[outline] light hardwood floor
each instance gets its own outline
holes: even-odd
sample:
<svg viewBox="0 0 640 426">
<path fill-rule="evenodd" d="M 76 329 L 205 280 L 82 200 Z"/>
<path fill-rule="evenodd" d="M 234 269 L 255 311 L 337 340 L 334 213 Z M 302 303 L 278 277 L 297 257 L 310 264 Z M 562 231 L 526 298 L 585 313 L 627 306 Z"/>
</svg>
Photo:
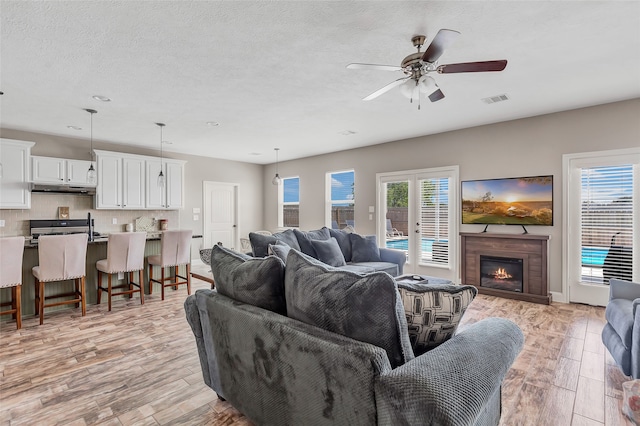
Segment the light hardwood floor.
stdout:
<svg viewBox="0 0 640 426">
<path fill-rule="evenodd" d="M 0 425 L 41 425 L 64 424 L 144 425 L 167 424 L 218 425 L 249 425 L 249 421 L 226 402 L 219 401 L 214 392 L 204 385 L 193 336 L 184 316 L 183 304 L 187 289 L 183 286 L 177 291 L 168 290 L 165 302 L 160 300 L 159 291 L 145 298 L 145 306 L 140 306 L 138 297 L 114 301 L 112 313 L 105 306 L 88 305 L 86 317 L 81 317 L 79 309 L 45 313 L 45 325 L 39 326 L 36 317 L 24 318 L 22 330 L 16 331 L 14 322 L 0 324 Z M 580 305 L 556 304 L 546 306 L 486 296 L 478 296 L 468 309 L 461 328 L 490 316 L 510 318 L 520 326 L 526 337 L 525 346 L 504 381 L 502 425 L 632 425 L 621 414 L 622 382 L 628 380 L 614 364 L 601 342 L 600 335 L 604 322 L 604 309 Z M 194 279 L 193 289 L 207 288 L 208 284 Z M 194 265 L 193 271 L 206 274 L 206 267 Z"/>
</svg>

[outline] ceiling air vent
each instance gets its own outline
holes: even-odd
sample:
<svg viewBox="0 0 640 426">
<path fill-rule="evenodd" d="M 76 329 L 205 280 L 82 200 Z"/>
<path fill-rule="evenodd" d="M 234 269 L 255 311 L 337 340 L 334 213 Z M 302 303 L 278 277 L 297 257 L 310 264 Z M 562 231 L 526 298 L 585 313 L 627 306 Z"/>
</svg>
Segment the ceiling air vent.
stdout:
<svg viewBox="0 0 640 426">
<path fill-rule="evenodd" d="M 484 103 L 489 104 L 491 104 L 504 101 L 509 100 L 508 96 L 505 94 L 501 94 L 503 95 L 492 96 L 494 97 L 489 97 L 481 99 Z"/>
</svg>

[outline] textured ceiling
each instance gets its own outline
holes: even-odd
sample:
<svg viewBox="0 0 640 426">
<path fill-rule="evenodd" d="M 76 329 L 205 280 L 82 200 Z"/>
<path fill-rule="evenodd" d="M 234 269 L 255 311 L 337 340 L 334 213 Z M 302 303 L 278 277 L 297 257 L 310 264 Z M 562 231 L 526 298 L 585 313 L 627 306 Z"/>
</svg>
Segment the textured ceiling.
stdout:
<svg viewBox="0 0 640 426">
<path fill-rule="evenodd" d="M 164 150 L 265 164 L 274 162 L 273 147 L 281 147 L 280 160 L 285 160 L 484 124 L 640 97 L 640 1 L 590 1 L 356 2 L 150 1 L 0 1 L 1 23 L 0 55 L 1 127 L 78 138 L 89 137 L 89 114 L 82 109 L 95 107 L 94 140 L 159 148 L 159 132 L 155 122 L 165 122 L 164 139 L 172 143 Z M 360 99 L 403 75 L 399 72 L 349 70 L 344 67 L 352 62 L 398 65 L 406 55 L 416 52 L 409 39 L 415 34 L 426 34 L 428 43 L 440 28 L 456 29 L 463 34 L 440 58 L 440 64 L 508 58 L 507 70 L 497 73 L 434 75 L 446 98 L 433 104 L 423 99 L 420 111 L 395 89 L 367 103 Z M 509 101 L 487 105 L 479 99 L 507 93 Z M 106 95 L 113 101 L 105 103 L 92 99 L 92 95 Z M 210 121 L 221 123 L 216 128 L 205 124 Z"/>
</svg>

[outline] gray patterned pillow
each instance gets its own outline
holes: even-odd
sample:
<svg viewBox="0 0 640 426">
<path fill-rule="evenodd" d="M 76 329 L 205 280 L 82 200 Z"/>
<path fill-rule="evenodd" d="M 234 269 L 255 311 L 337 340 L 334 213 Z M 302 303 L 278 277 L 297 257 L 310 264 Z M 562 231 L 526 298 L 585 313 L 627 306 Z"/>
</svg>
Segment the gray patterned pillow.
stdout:
<svg viewBox="0 0 640 426">
<path fill-rule="evenodd" d="M 454 335 L 461 319 L 468 306 L 477 294 L 477 289 L 473 286 L 468 285 L 403 283 L 399 282 L 398 287 L 403 303 L 411 342 L 415 357 L 443 343 Z"/>
<path fill-rule="evenodd" d="M 285 286 L 287 315 L 302 322 L 336 333 L 383 348 L 387 353 L 391 366 L 395 368 L 414 358 L 411 348 L 402 304 L 395 281 L 387 273 L 379 272 L 363 275 L 335 269 L 292 249 L 289 253 L 285 273 Z"/>
<path fill-rule="evenodd" d="M 286 304 L 284 298 L 284 264 L 282 260 L 274 255 L 263 258 L 253 258 L 216 245 L 211 252 L 211 266 L 216 288 L 219 293 L 238 301 L 256 306 L 282 314 L 286 314 Z"/>
</svg>

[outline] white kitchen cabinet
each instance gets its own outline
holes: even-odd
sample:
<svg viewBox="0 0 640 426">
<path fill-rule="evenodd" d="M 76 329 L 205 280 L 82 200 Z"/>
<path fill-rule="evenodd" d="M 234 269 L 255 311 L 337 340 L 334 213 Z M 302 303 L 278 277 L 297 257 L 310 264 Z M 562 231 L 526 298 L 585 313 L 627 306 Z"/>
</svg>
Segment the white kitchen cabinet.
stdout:
<svg viewBox="0 0 640 426">
<path fill-rule="evenodd" d="M 48 157 L 32 156 L 31 160 L 32 182 L 37 183 L 42 183 L 61 184 L 65 183 L 66 171 L 66 160 L 61 158 L 52 158 Z"/>
<path fill-rule="evenodd" d="M 184 172 L 184 162 L 171 160 L 166 160 L 166 208 L 171 209 L 179 209 L 184 207 L 183 190 L 183 186 L 184 180 L 183 176 Z"/>
<path fill-rule="evenodd" d="M 184 204 L 183 190 L 184 180 L 184 161 L 169 159 L 162 159 L 162 165 L 160 159 L 147 159 L 147 194 L 146 205 L 147 209 L 178 209 L 183 208 Z M 165 177 L 165 187 L 158 186 L 157 181 L 161 166 Z"/>
<path fill-rule="evenodd" d="M 120 209 L 153 210 L 180 209 L 184 204 L 184 167 L 185 161 L 170 159 L 162 159 L 154 157 L 96 150 L 98 166 L 98 185 L 96 191 L 96 209 Z M 157 178 L 162 166 L 166 181 L 165 186 L 161 188 L 157 184 Z"/>
<path fill-rule="evenodd" d="M 122 196 L 123 203 L 122 207 L 125 209 L 145 209 L 145 159 L 138 157 L 131 157 L 125 156 L 122 160 L 123 193 Z"/>
<path fill-rule="evenodd" d="M 103 154 L 96 151 L 97 155 L 97 175 L 98 179 L 96 191 L 95 202 L 96 209 L 122 209 L 122 157 L 118 155 Z"/>
<path fill-rule="evenodd" d="M 30 173 L 30 157 L 31 147 L 36 143 L 7 139 L 0 139 L 0 209 L 29 209 L 31 204 L 31 194 L 29 189 Z"/>
<path fill-rule="evenodd" d="M 67 159 L 66 162 L 66 181 L 69 185 L 88 186 L 96 186 L 96 183 L 92 184 L 88 182 L 88 170 L 92 163 L 91 161 L 81 160 L 77 160 Z M 94 168 L 98 167 L 94 162 Z"/>
<path fill-rule="evenodd" d="M 91 164 L 90 161 L 48 157 L 36 156 L 31 156 L 31 162 L 32 182 L 42 184 L 55 184 L 81 186 L 96 186 L 89 183 L 87 177 L 87 172 Z"/>
</svg>

